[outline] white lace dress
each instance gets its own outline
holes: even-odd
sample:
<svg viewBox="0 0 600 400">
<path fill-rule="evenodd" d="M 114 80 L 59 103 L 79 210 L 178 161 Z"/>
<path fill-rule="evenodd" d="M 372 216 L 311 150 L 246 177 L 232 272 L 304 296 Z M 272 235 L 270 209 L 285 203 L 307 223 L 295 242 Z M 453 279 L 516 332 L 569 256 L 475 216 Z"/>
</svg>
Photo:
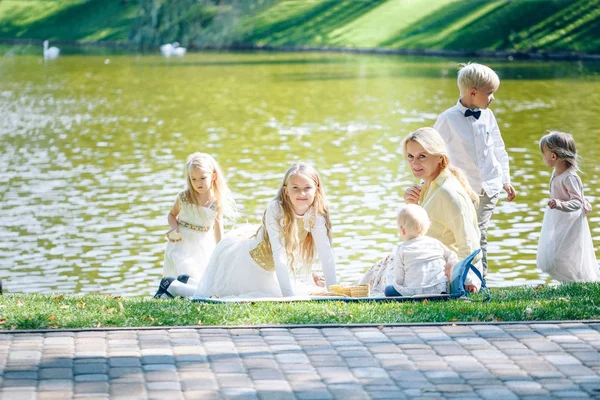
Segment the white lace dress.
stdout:
<svg viewBox="0 0 600 400">
<path fill-rule="evenodd" d="M 590 203 L 585 199 L 581 180 L 574 169 L 570 169 L 560 174 L 552 176 L 550 183 L 550 198 L 558 201 L 555 209 L 546 207 L 539 240 L 537 258 L 537 267 L 548 274 L 553 278 L 561 282 L 585 282 L 600 281 L 600 273 L 594 250 L 591 234 L 586 215 L 591 209 Z"/>
<path fill-rule="evenodd" d="M 268 236 L 268 240 L 264 238 L 262 227 L 242 227 L 229 232 L 218 244 L 211 258 L 195 292 L 193 297 L 276 297 L 300 295 L 306 295 L 317 289 L 312 278 L 312 266 L 295 269 L 290 268 L 283 242 L 281 218 L 282 212 L 276 201 L 271 201 L 267 207 L 265 218 Z M 331 285 L 336 283 L 334 256 L 327 233 L 324 216 L 315 214 L 312 208 L 303 216 L 298 216 L 296 221 L 298 232 L 301 238 L 310 233 L 313 238 L 327 284 Z"/>
<path fill-rule="evenodd" d="M 179 210 L 178 221 L 182 238 L 181 242 L 168 242 L 164 255 L 163 276 L 169 276 L 176 277 L 181 274 L 187 274 L 198 280 L 202 275 L 216 244 L 214 232 L 214 224 L 218 215 L 216 203 L 212 203 L 207 207 L 203 207 L 190 203 L 182 191 L 178 196 Z"/>
</svg>

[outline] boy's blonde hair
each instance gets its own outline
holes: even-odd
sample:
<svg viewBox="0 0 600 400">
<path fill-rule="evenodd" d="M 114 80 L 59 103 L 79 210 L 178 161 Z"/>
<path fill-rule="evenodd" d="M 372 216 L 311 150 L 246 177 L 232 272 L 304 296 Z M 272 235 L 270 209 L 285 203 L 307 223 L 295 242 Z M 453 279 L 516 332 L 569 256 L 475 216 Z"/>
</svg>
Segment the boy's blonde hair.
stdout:
<svg viewBox="0 0 600 400">
<path fill-rule="evenodd" d="M 407 152 L 407 144 L 410 142 L 415 142 L 421 145 L 427 153 L 433 156 L 439 156 L 443 158 L 439 166 L 441 172 L 447 169 L 459 182 L 464 189 L 471 200 L 477 206 L 479 202 L 479 197 L 473 190 L 463 172 L 459 169 L 451 165 L 446 145 L 443 138 L 441 136 L 435 129 L 429 127 L 425 127 L 417 130 L 408 135 L 402 142 L 405 159 Z"/>
<path fill-rule="evenodd" d="M 331 243 L 331 223 L 326 199 L 324 189 L 322 185 L 320 175 L 316 169 L 309 164 L 302 162 L 292 164 L 285 174 L 276 196 L 275 200 L 281 208 L 282 214 L 280 223 L 282 227 L 285 251 L 293 271 L 296 270 L 296 261 L 294 255 L 298 250 L 301 263 L 300 267 L 306 267 L 311 266 L 316 257 L 316 247 L 311 233 L 309 232 L 300 242 L 296 220 L 296 215 L 290 200 L 286 193 L 286 188 L 292 176 L 301 176 L 313 182 L 316 188 L 315 195 L 311 208 L 308 212 L 313 212 L 315 218 L 319 215 L 324 217 L 328 236 Z M 263 232 L 264 238 L 270 247 L 266 225 L 266 211 L 263 220 Z"/>
<path fill-rule="evenodd" d="M 560 160 L 564 160 L 567 164 L 569 168 L 574 168 L 579 171 L 578 164 L 579 166 L 580 157 L 577 153 L 574 139 L 572 135 L 561 131 L 548 131 L 548 133 L 541 138 L 539 144 L 541 153 L 547 150 L 555 154 Z"/>
<path fill-rule="evenodd" d="M 498 90 L 500 83 L 498 75 L 490 68 L 484 65 L 476 63 L 467 63 L 465 64 L 459 64 L 460 68 L 459 69 L 457 81 L 461 96 L 465 95 L 473 88 L 480 90 L 490 85 L 494 91 Z"/>
<path fill-rule="evenodd" d="M 199 152 L 195 152 L 188 156 L 185 167 L 185 178 L 187 186 L 185 194 L 190 203 L 199 205 L 198 195 L 194 189 L 191 180 L 191 172 L 194 168 L 212 172 L 213 174 L 211 186 L 211 191 L 219 213 L 226 216 L 233 217 L 237 214 L 235 202 L 224 175 L 219 164 L 211 155 Z"/>
<path fill-rule="evenodd" d="M 408 233 L 419 236 L 422 236 L 426 234 L 430 226 L 431 222 L 425 209 L 422 207 L 415 204 L 409 204 L 399 209 L 397 216 L 397 223 L 399 228 L 402 227 Z"/>
</svg>

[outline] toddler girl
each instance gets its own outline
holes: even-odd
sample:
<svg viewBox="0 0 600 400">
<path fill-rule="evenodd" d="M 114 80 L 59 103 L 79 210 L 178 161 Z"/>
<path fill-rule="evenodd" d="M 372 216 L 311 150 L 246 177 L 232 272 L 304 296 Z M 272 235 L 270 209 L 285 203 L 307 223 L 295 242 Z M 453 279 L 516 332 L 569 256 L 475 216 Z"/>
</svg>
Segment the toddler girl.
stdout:
<svg viewBox="0 0 600 400">
<path fill-rule="evenodd" d="M 592 239 L 586 216 L 591 209 L 591 205 L 584 197 L 582 182 L 577 174 L 578 170 L 578 157 L 573 137 L 569 134 L 555 131 L 551 131 L 540 139 L 540 149 L 543 155 L 543 161 L 550 168 L 554 168 L 550 182 L 550 197 L 545 212 L 538 246 L 537 261 L 537 267 L 560 282 L 579 282 L 600 281 L 600 274 L 594 251 Z"/>
<path fill-rule="evenodd" d="M 169 241 L 165 251 L 163 269 L 163 276 L 174 276 L 185 274 L 197 279 L 201 276 L 216 244 L 220 241 L 223 234 L 223 215 L 234 211 L 234 203 L 225 179 L 220 167 L 213 157 L 207 154 L 196 152 L 188 157 L 185 167 L 185 177 L 187 189 L 177 195 L 175 202 L 168 215 L 168 222 L 171 228 L 166 234 Z"/>
</svg>

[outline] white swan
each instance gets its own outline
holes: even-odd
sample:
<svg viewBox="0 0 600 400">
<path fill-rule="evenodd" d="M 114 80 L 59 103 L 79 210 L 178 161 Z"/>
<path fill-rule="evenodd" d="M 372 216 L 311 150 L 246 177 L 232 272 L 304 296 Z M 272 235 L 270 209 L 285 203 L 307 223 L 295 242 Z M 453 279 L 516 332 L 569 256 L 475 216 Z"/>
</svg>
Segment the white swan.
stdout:
<svg viewBox="0 0 600 400">
<path fill-rule="evenodd" d="M 60 52 L 60 49 L 56 47 L 48 47 L 50 41 L 46 40 L 43 43 L 43 51 L 44 59 L 54 59 L 58 57 Z"/>
<path fill-rule="evenodd" d="M 160 50 L 163 56 L 167 57 L 176 56 L 184 56 L 186 53 L 187 49 L 180 46 L 178 42 L 173 42 L 172 44 L 170 43 L 164 44 L 160 46 Z"/>
<path fill-rule="evenodd" d="M 180 57 L 185 55 L 187 50 L 186 48 L 182 47 L 179 46 L 181 45 L 177 42 L 175 42 L 171 45 L 173 45 L 173 54 Z"/>
<path fill-rule="evenodd" d="M 173 45 L 169 43 L 168 43 L 160 46 L 160 50 L 164 57 L 170 57 L 173 53 Z"/>
</svg>

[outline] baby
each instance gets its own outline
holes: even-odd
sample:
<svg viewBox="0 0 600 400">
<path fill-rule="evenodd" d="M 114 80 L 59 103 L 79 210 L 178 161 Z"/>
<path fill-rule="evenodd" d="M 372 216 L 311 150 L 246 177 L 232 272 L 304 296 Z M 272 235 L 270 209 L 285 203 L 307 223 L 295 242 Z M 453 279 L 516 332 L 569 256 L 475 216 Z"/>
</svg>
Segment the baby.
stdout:
<svg viewBox="0 0 600 400">
<path fill-rule="evenodd" d="M 410 296 L 420 294 L 438 294 L 446 292 L 448 283 L 447 272 L 447 266 L 451 266 L 458 262 L 457 255 L 437 239 L 425 236 L 430 226 L 430 220 L 424 208 L 414 204 L 408 204 L 399 210 L 397 217 L 397 222 L 399 234 L 403 241 L 393 252 L 394 280 L 385 289 L 385 296 Z"/>
</svg>

